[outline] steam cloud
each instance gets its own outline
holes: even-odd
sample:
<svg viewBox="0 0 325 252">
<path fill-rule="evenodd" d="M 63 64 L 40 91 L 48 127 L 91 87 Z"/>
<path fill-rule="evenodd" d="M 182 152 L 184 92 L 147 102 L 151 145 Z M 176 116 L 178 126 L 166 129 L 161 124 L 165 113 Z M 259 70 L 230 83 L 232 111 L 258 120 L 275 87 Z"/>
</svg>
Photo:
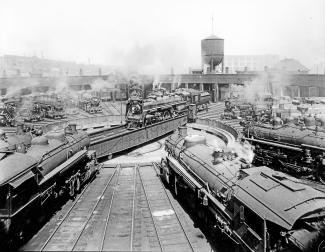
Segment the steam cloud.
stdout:
<svg viewBox="0 0 325 252">
<path fill-rule="evenodd" d="M 234 152 L 239 156 L 237 157 L 242 158 L 248 162 L 248 163 L 252 163 L 254 156 L 253 146 L 247 142 L 240 142 L 242 143 L 237 142 L 233 142 L 232 144 L 227 146 L 226 151 L 230 151 Z"/>
<path fill-rule="evenodd" d="M 258 100 L 265 95 L 282 96 L 286 95 L 286 89 L 290 84 L 290 76 L 279 72 L 273 72 L 270 78 L 265 72 L 261 74 L 250 82 L 245 82 L 244 86 L 238 85 L 231 85 L 231 93 L 232 97 L 244 98 L 247 102 L 254 103 Z"/>
</svg>

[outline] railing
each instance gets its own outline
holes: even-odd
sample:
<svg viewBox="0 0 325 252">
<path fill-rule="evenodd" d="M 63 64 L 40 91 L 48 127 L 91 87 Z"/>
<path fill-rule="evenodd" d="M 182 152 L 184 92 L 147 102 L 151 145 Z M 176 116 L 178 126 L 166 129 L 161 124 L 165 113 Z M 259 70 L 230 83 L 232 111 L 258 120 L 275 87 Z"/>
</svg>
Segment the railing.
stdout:
<svg viewBox="0 0 325 252">
<path fill-rule="evenodd" d="M 209 126 L 215 128 L 217 128 L 222 129 L 228 132 L 233 135 L 236 140 L 237 140 L 240 135 L 240 133 L 230 125 L 224 122 L 218 121 L 219 120 L 206 119 L 202 119 L 198 118 L 196 121 L 196 123 Z"/>
</svg>

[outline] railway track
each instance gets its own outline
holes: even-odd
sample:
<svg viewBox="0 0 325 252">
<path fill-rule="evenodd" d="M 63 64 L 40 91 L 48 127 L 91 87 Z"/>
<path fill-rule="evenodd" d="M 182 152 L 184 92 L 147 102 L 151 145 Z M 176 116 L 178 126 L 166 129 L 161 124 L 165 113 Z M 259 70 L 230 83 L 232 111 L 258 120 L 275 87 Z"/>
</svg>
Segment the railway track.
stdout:
<svg viewBox="0 0 325 252">
<path fill-rule="evenodd" d="M 196 228 L 180 206 L 175 207 L 178 203 L 165 188 L 157 175 L 155 164 L 149 163 L 147 164 L 124 164 L 109 168 L 103 168 L 97 179 L 92 182 L 91 186 L 88 185 L 78 197 L 47 223 L 21 250 L 44 251 L 54 250 L 59 251 L 211 251 L 211 247 L 206 241 L 204 235 Z"/>
</svg>

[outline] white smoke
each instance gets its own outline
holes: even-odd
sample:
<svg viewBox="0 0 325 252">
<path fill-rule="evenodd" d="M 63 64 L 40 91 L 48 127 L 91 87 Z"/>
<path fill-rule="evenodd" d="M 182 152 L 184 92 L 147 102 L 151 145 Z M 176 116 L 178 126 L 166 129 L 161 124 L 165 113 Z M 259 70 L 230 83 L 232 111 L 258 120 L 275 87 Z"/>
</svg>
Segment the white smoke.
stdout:
<svg viewBox="0 0 325 252">
<path fill-rule="evenodd" d="M 291 84 L 290 79 L 290 75 L 284 73 L 280 71 L 274 71 L 269 76 L 266 72 L 261 74 L 250 82 L 246 82 L 243 87 L 237 86 L 232 87 L 232 93 L 236 95 L 237 94 L 251 103 L 254 103 L 264 96 L 266 95 L 281 96 L 290 95 L 287 92 L 287 87 Z"/>
<path fill-rule="evenodd" d="M 253 79 L 253 81 L 245 83 L 242 93 L 243 97 L 249 102 L 251 103 L 255 103 L 259 98 L 266 94 L 269 94 L 270 92 L 268 80 L 266 73 L 261 75 L 260 74 L 257 78 Z"/>
<path fill-rule="evenodd" d="M 39 85 L 39 83 L 37 80 L 33 79 L 23 79 L 18 81 L 20 82 L 18 83 L 13 83 L 13 85 L 10 85 L 7 89 L 6 96 L 5 94 L 4 98 L 9 98 L 17 96 L 21 96 L 22 92 L 22 90 L 26 88 L 31 89 Z"/>
<path fill-rule="evenodd" d="M 227 146 L 225 151 L 233 152 L 236 153 L 239 158 L 243 158 L 245 160 L 249 163 L 252 163 L 253 159 L 255 154 L 254 153 L 253 146 L 247 142 L 246 141 L 244 142 L 234 142 Z"/>
<path fill-rule="evenodd" d="M 110 76 L 108 80 L 98 79 L 97 79 L 91 83 L 91 86 L 92 90 L 97 91 L 101 91 L 99 90 L 113 88 L 115 87 L 116 79 L 114 76 Z"/>
<path fill-rule="evenodd" d="M 70 89 L 67 83 L 67 78 L 65 77 L 63 77 L 59 79 L 55 84 L 55 88 L 54 92 L 57 94 L 59 94 L 66 91 Z"/>
</svg>

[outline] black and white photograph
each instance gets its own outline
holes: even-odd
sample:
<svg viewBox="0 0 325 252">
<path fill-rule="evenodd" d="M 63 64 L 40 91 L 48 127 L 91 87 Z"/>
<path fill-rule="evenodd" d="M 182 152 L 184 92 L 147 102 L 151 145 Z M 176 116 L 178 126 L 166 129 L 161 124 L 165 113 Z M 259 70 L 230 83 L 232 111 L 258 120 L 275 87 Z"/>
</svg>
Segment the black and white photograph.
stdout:
<svg viewBox="0 0 325 252">
<path fill-rule="evenodd" d="M 38 0 L 0 0 L 0 251 L 201 252 L 325 252 L 325 0 Z"/>
</svg>

